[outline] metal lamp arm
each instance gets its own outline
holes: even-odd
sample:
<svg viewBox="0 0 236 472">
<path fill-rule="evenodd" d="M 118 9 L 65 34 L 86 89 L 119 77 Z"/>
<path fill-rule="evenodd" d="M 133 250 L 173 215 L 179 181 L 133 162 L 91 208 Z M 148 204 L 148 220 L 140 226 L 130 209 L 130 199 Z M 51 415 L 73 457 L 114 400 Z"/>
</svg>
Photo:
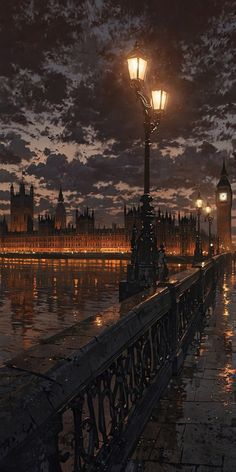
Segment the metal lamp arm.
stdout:
<svg viewBox="0 0 236 472">
<path fill-rule="evenodd" d="M 143 84 L 142 85 L 140 81 L 137 80 L 133 81 L 135 80 L 131 81 L 131 88 L 134 88 L 137 98 L 140 100 L 143 107 L 145 111 L 146 111 L 150 109 L 151 111 L 152 107 L 149 99 L 145 92 L 145 90 Z"/>
<path fill-rule="evenodd" d="M 144 88 L 140 82 L 139 81 L 131 82 L 131 87 L 135 89 L 136 96 L 141 103 L 143 110 L 145 118 L 145 130 L 151 134 L 153 132 L 159 127 L 161 118 L 161 114 L 157 112 L 154 112 L 149 98 L 146 94 Z"/>
</svg>

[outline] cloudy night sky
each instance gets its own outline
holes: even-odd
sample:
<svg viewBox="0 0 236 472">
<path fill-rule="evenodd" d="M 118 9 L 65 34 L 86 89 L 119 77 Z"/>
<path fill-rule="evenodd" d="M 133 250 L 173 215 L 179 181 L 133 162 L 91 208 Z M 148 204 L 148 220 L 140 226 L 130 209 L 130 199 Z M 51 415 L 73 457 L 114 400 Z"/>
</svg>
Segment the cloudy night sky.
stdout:
<svg viewBox="0 0 236 472">
<path fill-rule="evenodd" d="M 168 110 L 161 124 L 160 133 L 152 135 L 151 166 L 151 184 L 155 207 L 186 212 L 193 209 L 198 186 L 203 197 L 214 204 L 215 186 L 218 180 L 224 156 L 233 190 L 236 194 L 236 161 L 233 153 L 236 147 L 235 126 L 236 67 L 235 58 L 236 2 L 232 0 L 86 0 L 3 0 L 0 4 L 0 115 L 1 125 L 0 140 L 0 208 L 1 214 L 9 214 L 9 189 L 12 181 L 17 189 L 23 171 L 25 182 L 35 186 L 35 214 L 54 211 L 60 184 L 62 185 L 69 222 L 73 220 L 75 208 L 83 209 L 86 205 L 95 210 L 96 224 L 123 223 L 123 204 L 138 204 L 143 184 L 143 144 L 142 111 L 129 84 L 126 60 L 127 55 L 137 39 L 149 56 L 148 87 L 160 85 L 169 92 Z M 236 235 L 236 204 L 233 204 L 234 235 Z"/>
</svg>

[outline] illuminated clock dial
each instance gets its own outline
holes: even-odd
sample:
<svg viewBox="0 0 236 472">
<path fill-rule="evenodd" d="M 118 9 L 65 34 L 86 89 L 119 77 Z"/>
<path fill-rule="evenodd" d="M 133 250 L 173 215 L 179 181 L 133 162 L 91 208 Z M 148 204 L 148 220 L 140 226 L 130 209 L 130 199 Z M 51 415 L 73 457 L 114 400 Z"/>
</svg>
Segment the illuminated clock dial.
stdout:
<svg viewBox="0 0 236 472">
<path fill-rule="evenodd" d="M 219 195 L 219 200 L 223 202 L 227 200 L 227 193 L 225 192 L 221 192 Z"/>
</svg>

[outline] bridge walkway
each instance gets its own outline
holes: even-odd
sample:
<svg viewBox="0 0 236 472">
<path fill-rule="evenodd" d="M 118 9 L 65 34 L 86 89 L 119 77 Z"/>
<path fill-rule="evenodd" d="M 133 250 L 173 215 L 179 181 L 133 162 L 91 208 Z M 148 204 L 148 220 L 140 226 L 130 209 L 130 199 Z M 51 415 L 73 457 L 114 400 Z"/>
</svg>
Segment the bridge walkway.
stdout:
<svg viewBox="0 0 236 472">
<path fill-rule="evenodd" d="M 126 471 L 165 472 L 183 471 L 188 472 L 236 472 L 236 274 L 235 266 L 231 273 L 224 277 L 223 283 L 217 289 L 215 306 L 208 315 L 203 332 L 194 341 L 190 347 L 181 374 L 172 380 L 165 394 L 153 410 L 152 414 L 141 436 Z"/>
</svg>

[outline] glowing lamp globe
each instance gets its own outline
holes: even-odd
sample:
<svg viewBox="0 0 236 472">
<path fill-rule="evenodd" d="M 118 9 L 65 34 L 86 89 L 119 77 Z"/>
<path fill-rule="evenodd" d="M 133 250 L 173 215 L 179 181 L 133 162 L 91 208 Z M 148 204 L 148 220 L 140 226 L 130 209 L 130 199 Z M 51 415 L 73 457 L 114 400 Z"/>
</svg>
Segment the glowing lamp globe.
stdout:
<svg viewBox="0 0 236 472">
<path fill-rule="evenodd" d="M 166 92 L 162 90 L 155 90 L 153 91 L 152 92 L 152 106 L 154 111 L 165 111 L 167 103 L 167 92 Z"/>
<path fill-rule="evenodd" d="M 138 43 L 136 43 L 135 47 L 130 53 L 127 58 L 129 74 L 130 76 L 130 80 L 138 80 L 143 81 L 145 80 L 147 65 L 147 60 L 138 45 Z"/>
<path fill-rule="evenodd" d="M 198 209 L 202 209 L 203 203 L 202 198 L 201 200 L 200 191 L 198 194 L 198 197 L 196 201 L 196 208 Z"/>
<path fill-rule="evenodd" d="M 207 215 L 210 215 L 212 210 L 210 205 L 209 204 L 208 202 L 205 208 L 205 211 Z"/>
</svg>

